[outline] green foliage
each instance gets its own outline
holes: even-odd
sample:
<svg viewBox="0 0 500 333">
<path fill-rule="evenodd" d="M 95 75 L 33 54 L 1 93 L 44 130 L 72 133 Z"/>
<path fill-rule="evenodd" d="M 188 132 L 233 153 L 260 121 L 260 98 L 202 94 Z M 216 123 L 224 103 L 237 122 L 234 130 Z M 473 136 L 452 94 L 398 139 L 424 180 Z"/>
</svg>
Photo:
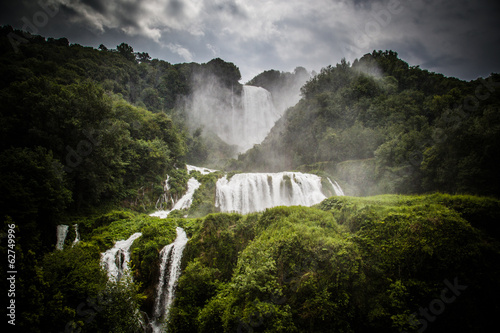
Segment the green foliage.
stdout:
<svg viewBox="0 0 500 333">
<path fill-rule="evenodd" d="M 138 311 L 143 298 L 138 292 L 137 286 L 131 281 L 122 280 L 117 283 L 108 283 L 103 291 L 96 297 L 95 312 L 91 314 L 93 320 L 82 328 L 84 332 L 114 332 L 133 333 L 143 331 L 142 322 L 143 318 Z"/>
<path fill-rule="evenodd" d="M 294 207 L 278 207 L 244 217 L 232 214 L 216 214 L 197 221 L 184 256 L 185 273 L 179 282 L 178 299 L 173 307 L 170 328 L 174 331 L 208 331 L 303 332 L 341 331 L 348 332 L 393 332 L 417 330 L 411 315 L 439 297 L 446 283 L 456 279 L 468 288 L 427 328 L 431 332 L 458 330 L 462 327 L 481 328 L 498 307 L 491 291 L 500 273 L 493 264 L 500 256 L 498 241 L 473 226 L 477 224 L 483 230 L 497 227 L 498 199 L 436 194 L 427 196 L 380 196 L 364 198 L 334 197 L 327 199 L 316 208 Z"/>
<path fill-rule="evenodd" d="M 460 281 L 475 286 L 474 295 L 464 295 L 446 316 L 432 325 L 432 331 L 459 330 L 471 318 L 468 313 L 484 313 L 481 319 L 475 318 L 468 326 L 481 327 L 487 316 L 495 308 L 494 301 L 480 285 L 490 285 L 490 279 L 499 274 L 499 270 L 486 268 L 484 260 L 491 260 L 499 254 L 497 245 L 492 246 L 484 242 L 489 236 L 483 235 L 469 223 L 483 218 L 485 211 L 480 207 L 488 207 L 490 220 L 481 227 L 496 229 L 497 221 L 492 218 L 498 210 L 498 200 L 466 196 L 455 196 L 437 194 L 430 196 L 382 196 L 366 198 L 346 198 L 334 197 L 324 201 L 320 207 L 331 212 L 339 222 L 348 226 L 354 234 L 353 240 L 360 248 L 364 262 L 363 272 L 372 284 L 366 284 L 363 294 L 359 295 L 362 306 L 359 311 L 371 322 L 365 329 L 385 331 L 390 326 L 400 330 L 411 330 L 410 314 L 439 297 L 445 279 L 452 280 L 455 276 Z M 482 299 L 481 303 L 472 306 L 472 299 Z M 466 209 L 470 213 L 467 216 L 463 213 Z M 486 276 L 481 273 L 485 270 L 489 272 Z"/>
<path fill-rule="evenodd" d="M 188 265 L 184 270 L 178 282 L 178 289 L 183 291 L 176 296 L 176 306 L 172 309 L 170 319 L 168 325 L 170 330 L 177 332 L 195 332 L 200 324 L 198 322 L 198 313 L 204 308 L 206 301 L 216 295 L 220 286 L 220 282 L 217 277 L 220 276 L 220 271 L 216 268 L 209 268 L 200 263 L 199 258 L 188 263 Z"/>
<path fill-rule="evenodd" d="M 194 194 L 193 199 L 191 206 L 188 211 L 188 216 L 193 217 L 202 217 L 212 213 L 216 213 L 216 209 L 214 205 L 215 200 L 216 184 L 217 180 L 222 176 L 222 172 L 216 172 L 205 175 L 204 176 L 197 172 L 191 174 L 202 184 L 199 188 Z"/>
<path fill-rule="evenodd" d="M 64 215 L 65 210 L 71 201 L 71 193 L 68 189 L 68 184 L 64 176 L 63 166 L 53 156 L 52 152 L 38 146 L 33 148 L 10 148 L 0 153 L 0 208 L 2 221 L 8 215 L 22 229 L 23 235 L 22 241 L 27 248 L 37 251 L 49 249 L 55 241 L 54 234 L 55 227 Z"/>
<path fill-rule="evenodd" d="M 131 249 L 131 259 L 135 272 L 135 281 L 141 285 L 140 291 L 150 298 L 145 307 L 150 307 L 154 292 L 153 288 L 156 282 L 157 276 L 157 268 L 159 264 L 159 254 L 163 247 L 173 242 L 176 236 L 176 221 L 169 218 L 163 220 L 156 218 L 142 216 L 141 220 L 140 231 L 143 235 L 135 241 Z"/>
</svg>

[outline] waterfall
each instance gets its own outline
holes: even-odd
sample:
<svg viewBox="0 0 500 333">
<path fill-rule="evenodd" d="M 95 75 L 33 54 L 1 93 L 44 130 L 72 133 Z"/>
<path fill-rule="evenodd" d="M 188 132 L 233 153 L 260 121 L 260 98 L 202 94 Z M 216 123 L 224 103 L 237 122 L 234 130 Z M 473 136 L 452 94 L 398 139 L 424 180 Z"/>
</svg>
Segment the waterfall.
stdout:
<svg viewBox="0 0 500 333">
<path fill-rule="evenodd" d="M 128 264 L 130 260 L 130 248 L 135 240 L 143 235 L 140 232 L 132 234 L 127 240 L 121 240 L 116 242 L 112 248 L 101 254 L 101 266 L 107 270 L 109 280 L 119 281 L 124 274 L 129 271 Z"/>
<path fill-rule="evenodd" d="M 56 235 L 57 235 L 56 248 L 58 250 L 63 250 L 64 246 L 64 244 L 68 231 L 68 225 L 59 225 L 57 226 Z"/>
<path fill-rule="evenodd" d="M 166 205 L 168 200 L 167 197 L 167 195 L 170 189 L 169 181 L 170 177 L 168 174 L 164 185 L 164 191 L 160 197 L 158 199 L 155 205 L 155 207 L 157 210 L 161 210 L 163 209 L 163 205 Z"/>
<path fill-rule="evenodd" d="M 73 246 L 80 242 L 80 236 L 78 230 L 78 224 L 74 224 L 73 226 L 75 231 L 75 238 L 72 245 Z"/>
<path fill-rule="evenodd" d="M 332 181 L 329 177 L 328 180 L 332 186 L 337 197 L 338 196 L 343 196 L 345 195 L 342 189 L 336 181 Z"/>
<path fill-rule="evenodd" d="M 162 218 L 166 218 L 172 210 L 177 210 L 188 209 L 191 205 L 193 196 L 195 191 L 199 188 L 201 184 L 194 178 L 190 178 L 187 184 L 188 188 L 185 194 L 176 202 L 171 210 L 158 210 L 149 216 L 154 216 Z"/>
<path fill-rule="evenodd" d="M 176 227 L 177 236 L 174 242 L 164 247 L 160 253 L 160 263 L 158 284 L 156 290 L 155 301 L 151 326 L 154 333 L 162 331 L 162 326 L 168 319 L 170 308 L 173 302 L 175 294 L 175 288 L 181 272 L 180 269 L 182 254 L 188 240 L 186 233 L 181 227 Z"/>
<path fill-rule="evenodd" d="M 260 87 L 244 85 L 243 88 L 242 102 L 243 108 L 243 114 L 238 118 L 238 122 L 234 124 L 235 136 L 239 138 L 235 143 L 241 147 L 242 151 L 252 148 L 254 144 L 258 144 L 263 141 L 280 116 L 279 112 L 275 108 L 272 101 L 271 93 L 265 89 Z"/>
<path fill-rule="evenodd" d="M 321 178 L 315 175 L 296 172 L 282 172 L 280 173 L 251 173 L 235 174 L 229 181 L 226 176 L 218 180 L 216 186 L 216 199 L 215 206 L 219 208 L 221 212 L 238 212 L 244 214 L 261 211 L 267 208 L 283 205 L 288 206 L 294 205 L 311 206 L 320 202 L 326 198 L 322 191 Z"/>
<path fill-rule="evenodd" d="M 189 175 L 191 172 L 192 171 L 197 171 L 204 175 L 218 171 L 216 170 L 209 169 L 207 168 L 194 166 L 190 165 L 186 165 L 188 173 Z"/>
</svg>

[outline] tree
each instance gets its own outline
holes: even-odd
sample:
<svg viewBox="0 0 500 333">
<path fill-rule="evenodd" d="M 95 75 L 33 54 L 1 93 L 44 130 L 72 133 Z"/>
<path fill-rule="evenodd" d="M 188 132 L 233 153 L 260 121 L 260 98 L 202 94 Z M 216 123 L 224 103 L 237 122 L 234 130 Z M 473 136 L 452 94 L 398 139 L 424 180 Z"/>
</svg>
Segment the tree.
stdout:
<svg viewBox="0 0 500 333">
<path fill-rule="evenodd" d="M 136 58 L 134 54 L 134 52 L 133 47 L 125 43 L 121 43 L 121 44 L 117 46 L 117 51 L 124 57 L 128 60 L 130 61 L 134 61 L 135 63 Z"/>
<path fill-rule="evenodd" d="M 137 52 L 136 55 L 136 59 L 140 62 L 149 62 L 151 60 L 151 56 L 148 53 L 144 52 Z"/>
</svg>

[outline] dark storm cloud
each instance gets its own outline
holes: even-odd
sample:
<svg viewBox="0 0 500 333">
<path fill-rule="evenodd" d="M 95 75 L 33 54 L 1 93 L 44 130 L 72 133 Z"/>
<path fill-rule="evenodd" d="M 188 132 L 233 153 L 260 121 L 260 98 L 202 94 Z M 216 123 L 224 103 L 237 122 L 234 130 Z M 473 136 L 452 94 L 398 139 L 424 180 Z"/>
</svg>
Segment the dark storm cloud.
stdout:
<svg viewBox="0 0 500 333">
<path fill-rule="evenodd" d="M 181 1 L 175 0 L 170 0 L 167 6 L 167 13 L 170 15 L 176 16 L 178 15 L 182 15 L 184 6 L 183 5 Z"/>
<path fill-rule="evenodd" d="M 194 61 L 205 62 L 214 57 L 220 57 L 239 66 L 245 81 L 266 69 L 291 70 L 300 65 L 317 71 L 322 67 L 339 62 L 344 56 L 350 62 L 375 49 L 393 49 L 409 64 L 468 80 L 500 71 L 500 37 L 498 25 L 500 6 L 499 1 L 435 0 L 316 0 L 312 1 L 292 0 L 258 1 L 228 0 L 160 0 L 140 1 L 118 0 L 41 0 L 57 4 L 60 12 L 39 29 L 40 34 L 55 37 L 67 37 L 73 42 L 96 46 L 102 43 L 113 46 L 126 41 L 136 50 L 149 52 L 152 56 L 172 62 Z M 10 24 L 18 28 L 23 26 L 22 17 L 32 18 L 33 14 L 41 10 L 36 1 L 12 1 L 2 7 L 0 24 Z"/>
<path fill-rule="evenodd" d="M 107 9 L 106 4 L 107 2 L 100 0 L 81 0 L 81 2 L 82 4 L 87 5 L 96 11 L 101 13 L 103 14 L 107 13 Z"/>
</svg>

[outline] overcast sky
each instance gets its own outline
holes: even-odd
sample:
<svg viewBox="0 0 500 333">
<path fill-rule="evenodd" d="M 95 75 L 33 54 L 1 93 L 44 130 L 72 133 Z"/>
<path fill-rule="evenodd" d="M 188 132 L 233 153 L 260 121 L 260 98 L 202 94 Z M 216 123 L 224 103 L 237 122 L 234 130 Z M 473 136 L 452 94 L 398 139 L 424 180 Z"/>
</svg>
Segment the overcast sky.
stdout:
<svg viewBox="0 0 500 333">
<path fill-rule="evenodd" d="M 172 63 L 191 62 L 205 63 L 217 56 L 240 67 L 244 83 L 264 70 L 273 69 L 291 71 L 298 66 L 317 71 L 328 65 L 334 65 L 344 58 L 350 61 L 374 50 L 394 50 L 407 62 L 435 72 L 468 80 L 500 71 L 500 1 L 496 0 L 301 0 L 206 0 L 161 0 L 143 1 L 121 0 L 1 0 L 0 24 L 7 24 L 49 37 L 66 37 L 73 43 L 96 47 L 102 43 L 110 49 L 124 41 L 137 51 L 147 52 L 152 56 Z"/>
</svg>

